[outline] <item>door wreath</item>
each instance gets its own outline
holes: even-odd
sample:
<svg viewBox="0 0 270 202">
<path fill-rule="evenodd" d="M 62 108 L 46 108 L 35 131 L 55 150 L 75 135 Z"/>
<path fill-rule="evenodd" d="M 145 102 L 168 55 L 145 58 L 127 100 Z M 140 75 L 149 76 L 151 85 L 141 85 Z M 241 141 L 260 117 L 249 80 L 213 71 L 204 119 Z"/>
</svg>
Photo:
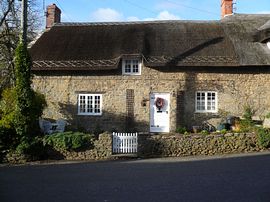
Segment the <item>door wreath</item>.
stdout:
<svg viewBox="0 0 270 202">
<path fill-rule="evenodd" d="M 155 104 L 159 111 L 160 110 L 161 110 L 162 107 L 163 109 L 165 102 L 166 101 L 162 98 L 158 97 L 155 102 Z"/>
</svg>

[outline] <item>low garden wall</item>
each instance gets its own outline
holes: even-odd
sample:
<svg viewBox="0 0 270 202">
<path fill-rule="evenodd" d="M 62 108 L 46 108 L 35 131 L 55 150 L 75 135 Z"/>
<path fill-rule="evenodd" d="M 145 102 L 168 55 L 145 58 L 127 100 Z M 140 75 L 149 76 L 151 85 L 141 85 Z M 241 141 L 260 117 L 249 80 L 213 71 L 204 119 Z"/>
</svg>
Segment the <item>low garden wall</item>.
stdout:
<svg viewBox="0 0 270 202">
<path fill-rule="evenodd" d="M 237 153 L 250 152 L 263 151 L 264 149 L 263 147 L 259 146 L 256 134 L 252 133 L 245 133 L 237 134 L 229 133 L 227 134 L 222 134 L 204 135 L 198 134 L 186 135 L 176 134 L 162 135 L 158 135 L 140 134 L 139 139 L 139 146 L 138 150 L 141 157 L 175 157 L 195 155 L 211 155 L 222 154 Z"/>
<path fill-rule="evenodd" d="M 138 134 L 138 157 L 146 158 L 153 157 L 176 157 L 196 155 L 211 155 L 235 153 L 252 152 L 267 150 L 258 143 L 257 135 L 254 133 L 228 133 L 226 134 L 212 134 L 208 135 L 196 134 L 185 135 L 179 134 Z M 46 159 L 57 160 L 102 160 L 116 158 L 112 153 L 112 133 L 104 133 L 99 135 L 98 139 L 93 141 L 90 147 L 83 150 L 75 151 L 77 150 L 72 150 L 56 149 L 59 147 L 46 147 Z M 14 163 L 24 163 L 26 158 L 16 154 L 8 155 L 7 154 L 5 162 Z"/>
<path fill-rule="evenodd" d="M 81 151 L 77 151 L 57 150 L 49 150 L 48 153 L 48 157 L 51 159 L 57 159 L 76 160 L 98 160 L 107 159 L 111 157 L 112 155 L 112 135 L 109 133 L 104 133 L 99 135 L 98 140 L 95 140 L 94 143 L 93 148 L 88 150 Z"/>
</svg>

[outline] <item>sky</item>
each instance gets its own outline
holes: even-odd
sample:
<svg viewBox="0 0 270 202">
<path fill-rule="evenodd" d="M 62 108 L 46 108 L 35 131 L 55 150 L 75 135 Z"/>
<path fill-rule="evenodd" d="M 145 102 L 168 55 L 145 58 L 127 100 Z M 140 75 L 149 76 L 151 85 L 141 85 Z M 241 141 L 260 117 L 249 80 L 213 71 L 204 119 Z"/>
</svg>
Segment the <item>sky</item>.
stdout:
<svg viewBox="0 0 270 202">
<path fill-rule="evenodd" d="M 38 0 L 41 6 L 43 5 L 43 1 L 45 6 L 54 3 L 62 10 L 62 22 L 100 22 L 123 21 L 159 20 L 220 20 L 220 9 L 221 0 Z M 248 13 L 257 14 L 266 13 L 270 14 L 270 0 L 234 0 L 236 3 L 234 7 L 235 13 Z"/>
</svg>

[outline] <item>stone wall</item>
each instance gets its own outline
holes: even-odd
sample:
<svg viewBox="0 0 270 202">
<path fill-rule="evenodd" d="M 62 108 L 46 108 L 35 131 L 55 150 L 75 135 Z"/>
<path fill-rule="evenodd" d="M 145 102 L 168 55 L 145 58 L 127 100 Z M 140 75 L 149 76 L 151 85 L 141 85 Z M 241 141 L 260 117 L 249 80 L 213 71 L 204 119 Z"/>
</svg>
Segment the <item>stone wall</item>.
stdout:
<svg viewBox="0 0 270 202">
<path fill-rule="evenodd" d="M 267 150 L 258 145 L 256 134 L 252 133 L 241 134 L 235 133 L 205 135 L 197 134 L 188 135 L 176 134 L 163 134 L 155 135 L 147 133 L 147 134 L 140 133 L 138 137 L 138 152 L 137 156 L 142 158 L 149 157 L 179 157 L 195 155 L 212 155 L 236 153 L 257 152 Z M 95 141 L 93 149 L 79 152 L 62 151 L 48 150 L 48 158 L 56 160 L 101 160 L 117 158 L 119 157 L 112 154 L 112 135 L 109 133 L 104 133 L 99 135 L 99 139 Z M 26 158 L 17 154 L 7 155 L 5 162 L 14 163 L 25 163 Z"/>
<path fill-rule="evenodd" d="M 262 117 L 270 111 L 270 92 L 268 88 L 270 85 L 270 75 L 267 69 L 260 67 L 229 67 L 225 68 L 219 67 L 200 67 L 196 68 L 192 67 L 166 68 L 150 68 L 142 66 L 142 75 L 136 76 L 127 76 L 121 75 L 121 70 L 96 72 L 52 72 L 46 73 L 36 72 L 33 81 L 33 87 L 45 95 L 48 103 L 48 106 L 44 113 L 44 118 L 50 118 L 54 119 L 63 118 L 69 121 L 71 129 L 84 129 L 91 132 L 97 129 L 105 131 L 110 131 L 129 132 L 126 128 L 134 130 L 141 132 L 149 132 L 149 124 L 150 110 L 149 97 L 152 92 L 170 93 L 170 131 L 173 133 L 178 126 L 185 126 L 189 128 L 194 125 L 200 125 L 202 121 L 222 118 L 221 113 L 195 113 L 195 92 L 201 90 L 217 92 L 219 112 L 225 112 L 231 115 L 238 116 L 242 115 L 243 107 L 248 104 L 256 111 L 256 117 Z M 102 93 L 103 97 L 102 116 L 92 116 L 78 115 L 77 102 L 78 94 L 82 92 L 91 93 Z M 127 105 L 127 89 L 134 90 L 134 111 Z M 133 125 L 129 122 L 130 120 L 134 121 Z"/>
<path fill-rule="evenodd" d="M 139 153 L 138 155 L 142 157 L 177 157 L 195 155 L 211 155 L 224 154 L 235 153 L 252 152 L 256 152 L 264 150 L 263 148 L 258 145 L 256 135 L 253 133 L 241 134 L 237 134 L 229 133 L 224 135 L 220 134 L 210 135 L 182 135 L 178 134 L 168 135 L 155 135 L 141 134 L 139 138 L 139 147 L 138 149 Z"/>
<path fill-rule="evenodd" d="M 112 135 L 108 133 L 102 133 L 104 134 L 100 134 L 98 140 L 95 140 L 93 149 L 84 151 L 77 152 L 73 151 L 52 151 L 52 150 L 48 152 L 48 158 L 51 159 L 56 159 L 75 160 L 98 160 L 107 159 L 111 158 L 112 154 Z"/>
</svg>

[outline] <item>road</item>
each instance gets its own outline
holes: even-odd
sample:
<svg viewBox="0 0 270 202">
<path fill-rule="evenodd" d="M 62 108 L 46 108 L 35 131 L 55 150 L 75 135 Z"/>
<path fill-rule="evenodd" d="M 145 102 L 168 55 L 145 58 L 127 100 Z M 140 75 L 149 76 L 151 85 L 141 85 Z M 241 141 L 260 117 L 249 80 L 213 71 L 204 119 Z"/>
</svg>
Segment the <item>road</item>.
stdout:
<svg viewBox="0 0 270 202">
<path fill-rule="evenodd" d="M 0 167 L 0 202 L 10 201 L 39 201 L 87 201 L 91 202 L 98 201 L 105 202 L 114 201 L 116 202 L 127 201 L 131 202 L 136 201 L 145 202 L 158 201 L 205 201 L 209 202 L 214 201 L 223 202 L 227 201 L 248 202 L 270 202 L 270 154 L 240 157 L 203 160 L 189 161 L 182 161 L 178 159 L 162 160 L 138 160 L 124 161 L 94 162 L 70 164 L 30 165 L 8 167 L 8 166 Z"/>
</svg>

